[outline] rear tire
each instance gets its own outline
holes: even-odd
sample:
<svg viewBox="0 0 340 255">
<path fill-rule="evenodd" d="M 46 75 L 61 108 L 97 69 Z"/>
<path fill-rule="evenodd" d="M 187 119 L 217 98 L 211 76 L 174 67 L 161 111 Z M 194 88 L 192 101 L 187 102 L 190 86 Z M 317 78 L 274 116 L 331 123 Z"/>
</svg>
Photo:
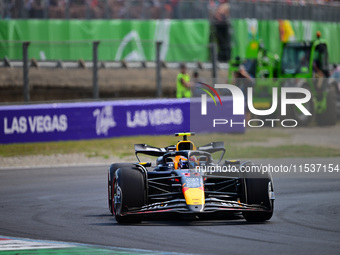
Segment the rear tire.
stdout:
<svg viewBox="0 0 340 255">
<path fill-rule="evenodd" d="M 116 171 L 113 181 L 112 198 L 112 206 L 113 212 L 118 223 L 138 223 L 142 221 L 142 217 L 138 215 L 126 215 L 127 212 L 133 208 L 137 208 L 142 207 L 145 203 L 146 198 L 145 191 L 145 179 L 143 174 L 141 170 L 135 166 L 133 167 L 122 167 Z"/>
<path fill-rule="evenodd" d="M 327 107 L 325 112 L 316 115 L 316 121 L 319 126 L 322 126 L 335 125 L 337 121 L 337 107 L 336 103 L 337 97 L 337 93 L 334 86 L 332 85 L 329 89 L 327 95 Z"/>
<path fill-rule="evenodd" d="M 244 193 L 243 202 L 247 204 L 261 205 L 267 208 L 268 211 L 254 212 L 249 211 L 243 212 L 244 218 L 249 222 L 263 222 L 268 220 L 272 217 L 274 209 L 274 202 L 269 196 L 269 192 L 273 191 L 273 184 L 271 176 L 267 172 L 262 174 L 261 172 L 259 173 L 243 173 L 243 187 Z M 247 164 L 244 166 L 251 166 L 251 164 Z"/>
</svg>

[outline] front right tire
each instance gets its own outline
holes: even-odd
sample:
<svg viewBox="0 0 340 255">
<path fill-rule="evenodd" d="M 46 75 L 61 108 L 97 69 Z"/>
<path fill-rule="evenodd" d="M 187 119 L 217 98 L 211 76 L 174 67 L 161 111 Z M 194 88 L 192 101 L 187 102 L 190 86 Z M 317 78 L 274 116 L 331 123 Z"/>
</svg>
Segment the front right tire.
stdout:
<svg viewBox="0 0 340 255">
<path fill-rule="evenodd" d="M 115 173 L 119 168 L 126 167 L 134 167 L 134 164 L 130 163 L 115 163 L 111 165 L 108 171 L 108 203 L 109 209 L 111 213 L 111 214 L 115 214 L 113 213 L 112 202 L 112 194 L 113 180 Z"/>
</svg>

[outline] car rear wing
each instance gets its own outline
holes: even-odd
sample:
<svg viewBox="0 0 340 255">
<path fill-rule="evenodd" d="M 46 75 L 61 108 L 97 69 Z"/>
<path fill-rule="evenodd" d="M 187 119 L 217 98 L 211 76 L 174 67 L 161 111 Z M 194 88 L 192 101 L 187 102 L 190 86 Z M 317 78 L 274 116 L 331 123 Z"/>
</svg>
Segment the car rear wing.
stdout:
<svg viewBox="0 0 340 255">
<path fill-rule="evenodd" d="M 145 144 L 135 144 L 135 153 L 136 157 L 140 163 L 140 160 L 138 156 L 138 154 L 142 154 L 152 156 L 158 157 L 156 156 L 162 156 L 166 153 L 172 150 L 175 150 L 175 146 L 170 146 L 162 148 L 159 148 L 155 147 Z"/>
<path fill-rule="evenodd" d="M 176 146 L 172 145 L 167 147 L 159 148 L 155 147 L 145 144 L 135 144 L 135 154 L 138 161 L 140 162 L 140 158 L 139 160 L 138 154 L 142 154 L 156 157 L 163 156 L 165 153 L 176 150 Z M 225 152 L 224 142 L 212 142 L 210 143 L 199 147 L 198 146 L 196 150 L 204 151 L 209 153 L 222 152 L 222 153 L 218 162 L 219 163 L 223 159 Z"/>
</svg>

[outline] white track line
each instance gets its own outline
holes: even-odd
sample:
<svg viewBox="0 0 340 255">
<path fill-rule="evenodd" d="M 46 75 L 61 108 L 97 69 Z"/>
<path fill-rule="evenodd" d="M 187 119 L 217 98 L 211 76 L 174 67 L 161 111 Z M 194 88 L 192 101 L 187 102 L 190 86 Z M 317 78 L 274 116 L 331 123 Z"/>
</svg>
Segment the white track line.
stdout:
<svg viewBox="0 0 340 255">
<path fill-rule="evenodd" d="M 23 240 L 13 239 L 0 239 L 0 251 L 24 250 L 47 249 L 63 248 L 67 248 L 74 247 L 74 245 L 59 243 L 40 242 Z"/>
</svg>

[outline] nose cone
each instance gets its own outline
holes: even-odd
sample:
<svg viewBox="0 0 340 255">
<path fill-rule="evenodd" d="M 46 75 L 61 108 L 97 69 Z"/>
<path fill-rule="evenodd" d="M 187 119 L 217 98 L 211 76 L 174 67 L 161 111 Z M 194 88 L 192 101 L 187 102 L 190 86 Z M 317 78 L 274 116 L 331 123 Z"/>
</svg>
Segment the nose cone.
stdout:
<svg viewBox="0 0 340 255">
<path fill-rule="evenodd" d="M 183 190 L 184 196 L 187 204 L 190 205 L 195 205 L 204 204 L 205 198 L 204 191 L 202 187 L 198 188 L 188 188 L 184 187 Z"/>
<path fill-rule="evenodd" d="M 189 210 L 193 212 L 200 212 L 204 210 L 205 198 L 204 188 L 203 184 L 203 180 L 201 176 L 198 176 L 198 178 L 195 174 L 194 177 L 182 178 L 182 183 L 183 189 L 182 189 L 184 196 L 185 200 Z"/>
<path fill-rule="evenodd" d="M 204 204 L 200 204 L 202 205 L 187 205 L 189 210 L 193 212 L 202 212 L 204 209 Z"/>
</svg>

